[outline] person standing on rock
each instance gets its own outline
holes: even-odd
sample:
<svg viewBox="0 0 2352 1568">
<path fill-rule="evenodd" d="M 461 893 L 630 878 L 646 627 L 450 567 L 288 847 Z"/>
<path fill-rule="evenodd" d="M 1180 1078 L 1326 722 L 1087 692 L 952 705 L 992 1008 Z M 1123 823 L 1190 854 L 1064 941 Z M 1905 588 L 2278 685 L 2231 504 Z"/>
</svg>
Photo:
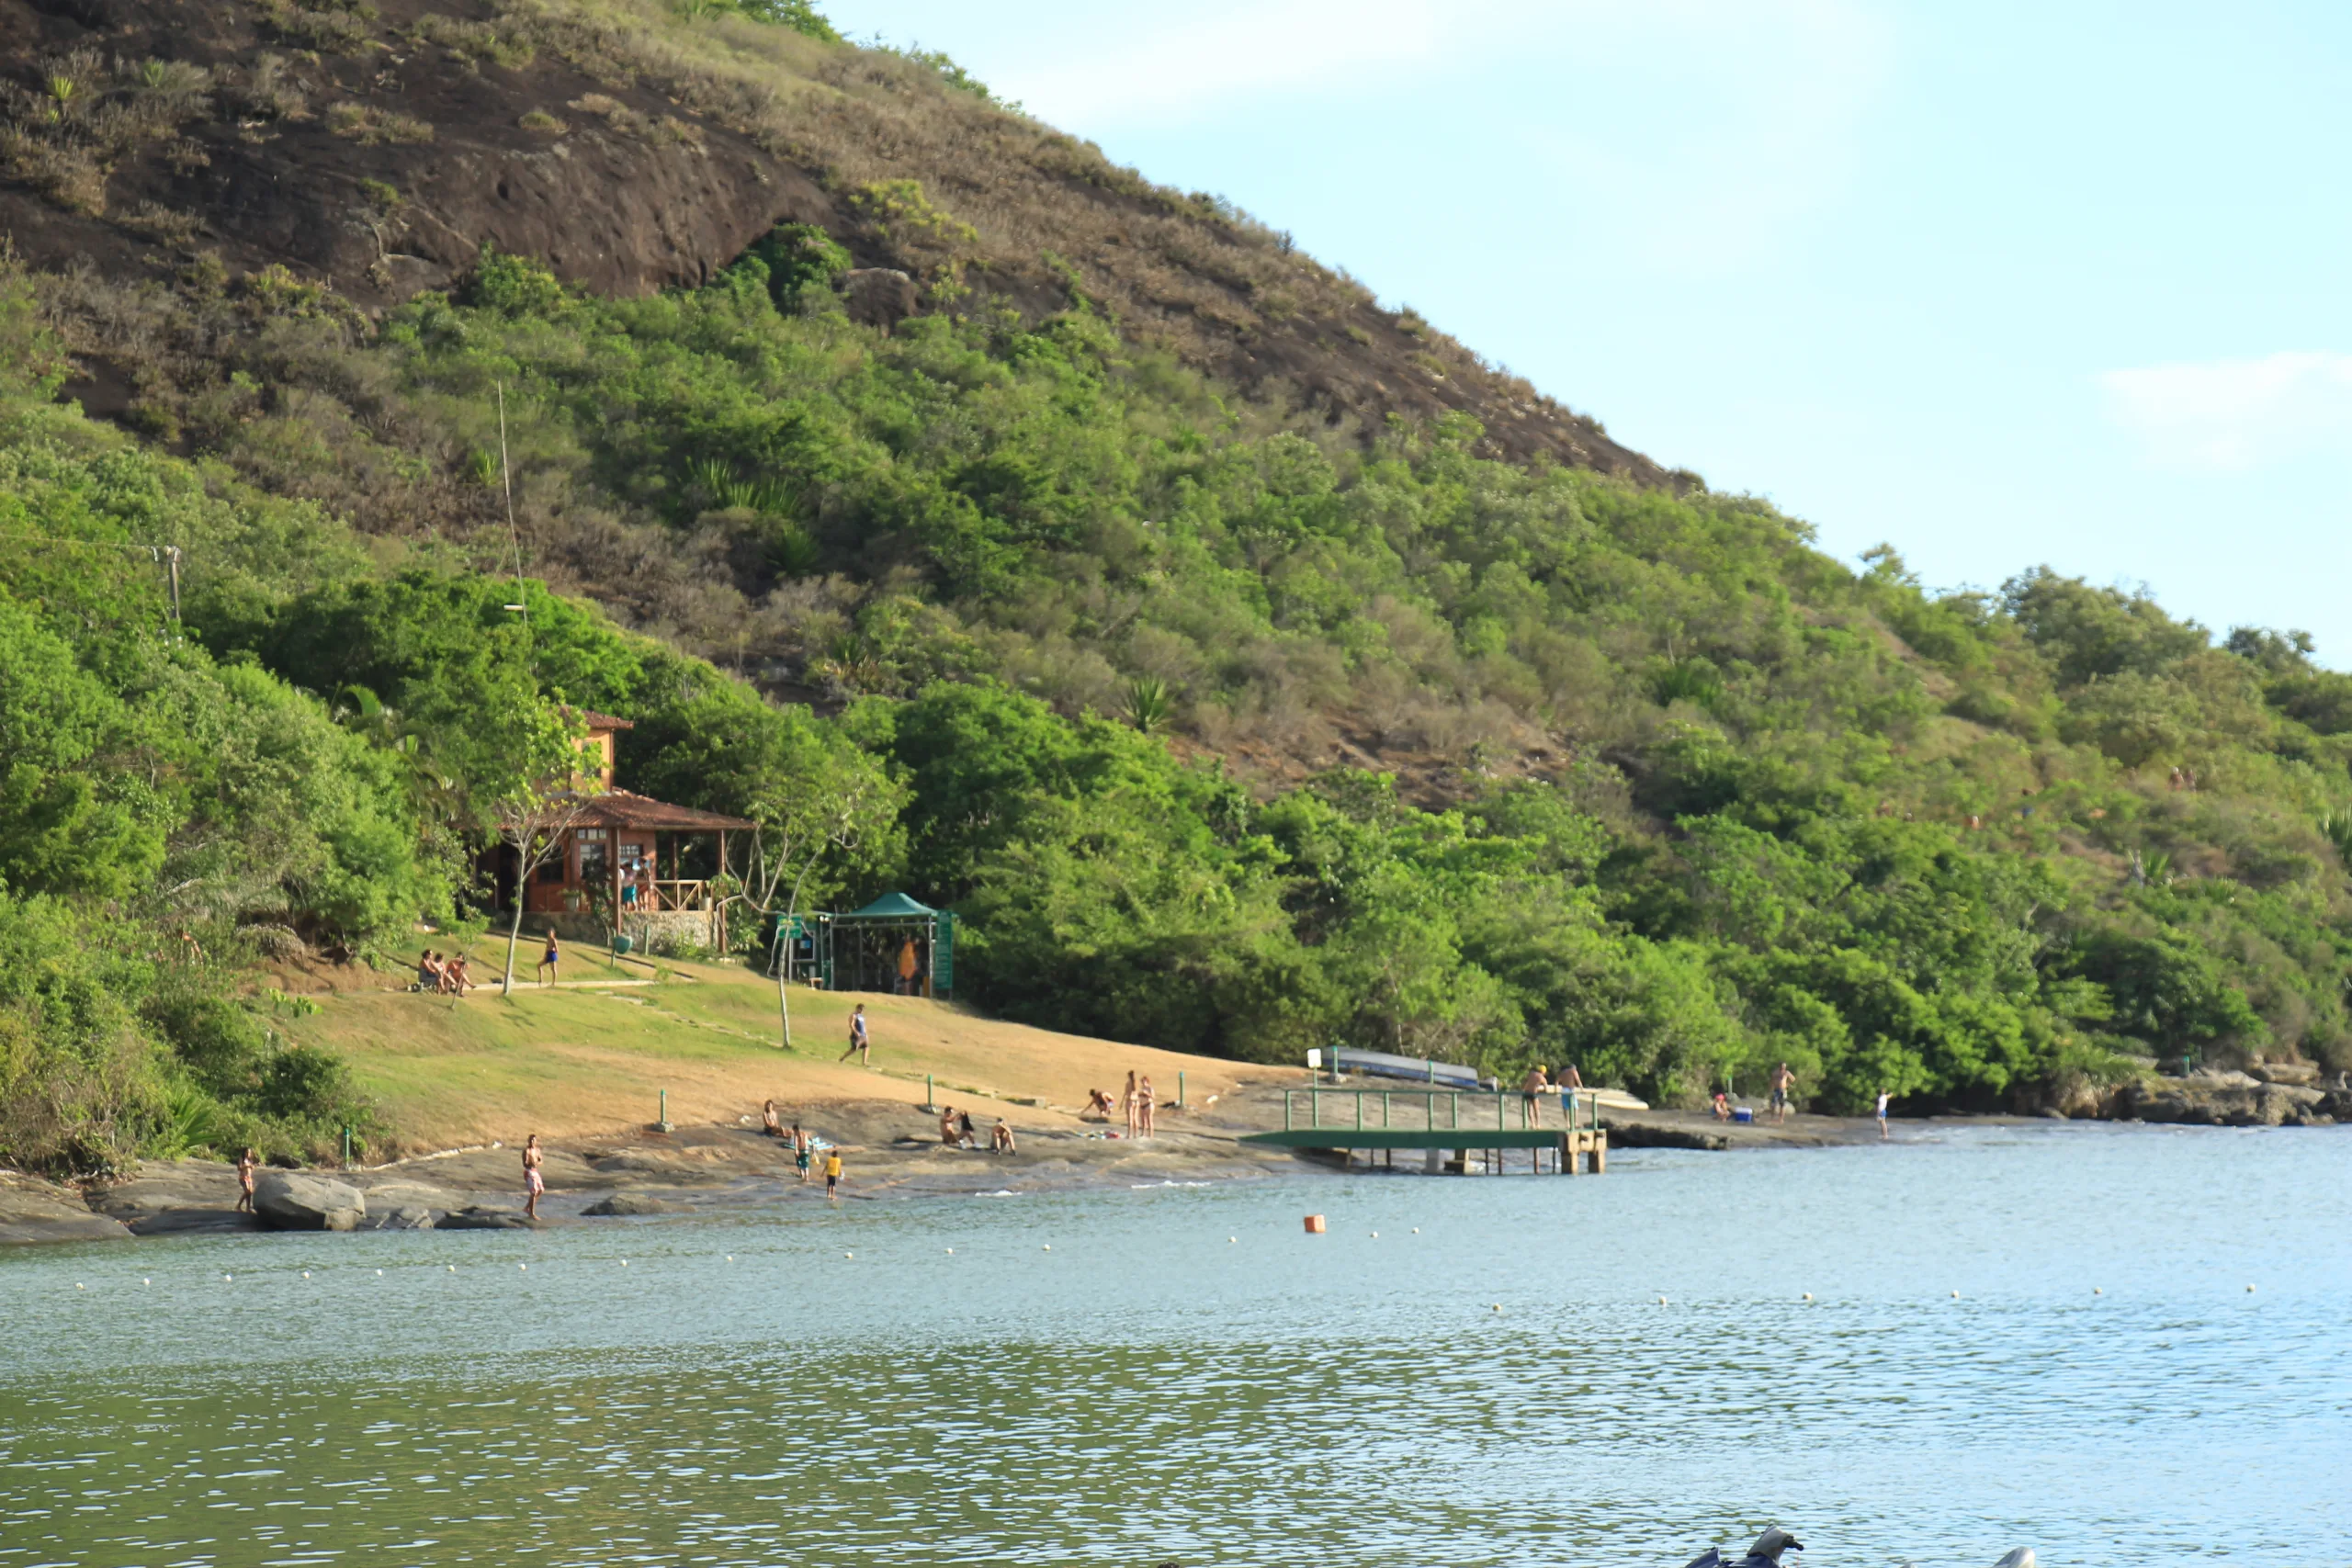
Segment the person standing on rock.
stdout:
<svg viewBox="0 0 2352 1568">
<path fill-rule="evenodd" d="M 1149 1078 L 1146 1076 L 1140 1078 L 1137 1090 L 1136 1110 L 1138 1136 L 1148 1139 L 1153 1137 L 1156 1132 L 1155 1123 L 1156 1095 Z"/>
<path fill-rule="evenodd" d="M 849 1044 L 839 1060 L 845 1060 L 853 1055 L 859 1055 L 862 1066 L 870 1066 L 870 1039 L 864 1004 L 856 1004 L 849 1021 Z"/>
<path fill-rule="evenodd" d="M 811 1172 L 811 1146 L 808 1135 L 796 1120 L 792 1126 L 790 1135 L 798 1179 L 801 1185 L 809 1182 Z"/>
<path fill-rule="evenodd" d="M 528 1135 L 522 1156 L 526 1190 L 526 1217 L 537 1221 L 536 1206 L 544 1190 L 543 1168 L 545 1156 L 537 1134 Z"/>
<path fill-rule="evenodd" d="M 250 1146 L 242 1151 L 235 1167 L 241 1194 L 235 1206 L 235 1212 L 250 1213 L 254 1213 L 255 1174 L 258 1163 L 257 1150 Z"/>
<path fill-rule="evenodd" d="M 1138 1104 L 1137 1074 L 1130 1069 L 1121 1100 L 1125 1128 L 1125 1137 L 1131 1140 L 1138 1136 Z"/>
<path fill-rule="evenodd" d="M 843 1179 L 843 1168 L 841 1155 L 837 1147 L 828 1152 L 824 1172 L 827 1196 L 830 1203 L 838 1203 L 838 1186 Z"/>
<path fill-rule="evenodd" d="M 1883 1141 L 1889 1138 L 1888 1119 L 1890 1094 L 1883 1089 L 1877 1094 L 1875 1111 L 1879 1136 Z"/>
<path fill-rule="evenodd" d="M 1770 1079 L 1770 1109 L 1776 1122 L 1784 1122 L 1790 1109 L 1790 1102 L 1794 1075 L 1784 1059 L 1777 1065 Z"/>
</svg>

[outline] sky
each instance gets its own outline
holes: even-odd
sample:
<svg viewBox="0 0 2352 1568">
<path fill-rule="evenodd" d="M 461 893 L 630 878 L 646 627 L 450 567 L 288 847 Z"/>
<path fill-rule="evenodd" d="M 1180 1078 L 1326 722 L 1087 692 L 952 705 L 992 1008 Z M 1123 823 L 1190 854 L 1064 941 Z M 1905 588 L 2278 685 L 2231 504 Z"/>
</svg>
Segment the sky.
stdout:
<svg viewBox="0 0 2352 1568">
<path fill-rule="evenodd" d="M 2345 592 L 2352 471 L 2352 6 L 2241 1 L 2213 5 L 1805 0 L 1193 0 L 1182 8 L 1055 0 L 820 0 L 845 33 L 945 51 L 1000 94 L 1165 185 L 1220 194 L 1583 413 L 1624 443 L 1724 490 L 1767 496 L 1847 560 L 1884 541 L 1932 588 L 1991 588 L 2032 565 L 2136 589 L 2220 632 L 2238 624 L 2311 630 L 2327 663 L 2352 668 L 2352 594 Z"/>
</svg>

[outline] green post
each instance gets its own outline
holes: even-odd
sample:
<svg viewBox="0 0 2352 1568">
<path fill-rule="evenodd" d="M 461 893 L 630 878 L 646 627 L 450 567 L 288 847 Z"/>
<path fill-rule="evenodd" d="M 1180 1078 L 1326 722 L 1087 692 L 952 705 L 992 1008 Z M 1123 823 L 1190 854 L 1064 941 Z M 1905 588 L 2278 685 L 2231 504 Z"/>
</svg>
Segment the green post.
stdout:
<svg viewBox="0 0 2352 1568">
<path fill-rule="evenodd" d="M 665 1134 L 673 1131 L 673 1125 L 667 1114 L 666 1105 L 667 1092 L 664 1089 L 660 1091 L 660 1100 L 659 1119 L 657 1122 L 657 1130 Z"/>
<path fill-rule="evenodd" d="M 1362 1090 L 1358 1090 L 1355 1095 L 1355 1130 L 1361 1132 L 1363 1127 L 1363 1094 Z"/>
<path fill-rule="evenodd" d="M 342 1129 L 342 1164 L 345 1168 L 349 1168 L 352 1162 L 352 1129 L 347 1125 Z"/>
<path fill-rule="evenodd" d="M 1319 1129 L 1319 1089 L 1309 1088 L 1310 1106 L 1310 1128 Z"/>
<path fill-rule="evenodd" d="M 1185 1109 L 1185 1073 L 1180 1069 L 1179 1076 L 1179 1090 L 1176 1103 L 1178 1110 Z"/>
<path fill-rule="evenodd" d="M 1293 1090 L 1284 1089 L 1284 1132 L 1293 1131 Z"/>
<path fill-rule="evenodd" d="M 926 1098 L 923 1109 L 928 1112 L 935 1112 L 936 1109 L 933 1081 L 933 1075 L 926 1073 Z"/>
</svg>

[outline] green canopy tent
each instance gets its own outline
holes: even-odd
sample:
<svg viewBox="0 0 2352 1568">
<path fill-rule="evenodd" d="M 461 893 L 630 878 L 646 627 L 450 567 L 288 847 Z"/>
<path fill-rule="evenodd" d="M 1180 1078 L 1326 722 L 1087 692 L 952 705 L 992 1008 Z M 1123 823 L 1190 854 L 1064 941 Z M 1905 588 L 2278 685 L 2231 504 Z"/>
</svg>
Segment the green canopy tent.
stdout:
<svg viewBox="0 0 2352 1568">
<path fill-rule="evenodd" d="M 915 968 L 910 988 L 922 995 L 945 998 L 952 996 L 956 914 L 929 908 L 900 892 L 885 895 L 854 912 L 816 917 L 806 929 L 814 949 L 815 965 L 826 990 L 900 991 L 903 953 L 911 942 Z"/>
</svg>

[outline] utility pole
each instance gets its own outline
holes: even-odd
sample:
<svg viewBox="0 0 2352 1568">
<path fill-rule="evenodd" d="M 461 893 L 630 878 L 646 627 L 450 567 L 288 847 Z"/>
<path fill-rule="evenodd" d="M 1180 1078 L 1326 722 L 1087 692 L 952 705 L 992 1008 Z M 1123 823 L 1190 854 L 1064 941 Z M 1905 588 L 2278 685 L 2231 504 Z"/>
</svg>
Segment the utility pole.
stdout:
<svg viewBox="0 0 2352 1568">
<path fill-rule="evenodd" d="M 180 571 L 183 553 L 178 546 L 163 546 L 162 554 L 167 568 L 172 617 L 175 628 L 179 626 L 181 620 Z"/>
</svg>

